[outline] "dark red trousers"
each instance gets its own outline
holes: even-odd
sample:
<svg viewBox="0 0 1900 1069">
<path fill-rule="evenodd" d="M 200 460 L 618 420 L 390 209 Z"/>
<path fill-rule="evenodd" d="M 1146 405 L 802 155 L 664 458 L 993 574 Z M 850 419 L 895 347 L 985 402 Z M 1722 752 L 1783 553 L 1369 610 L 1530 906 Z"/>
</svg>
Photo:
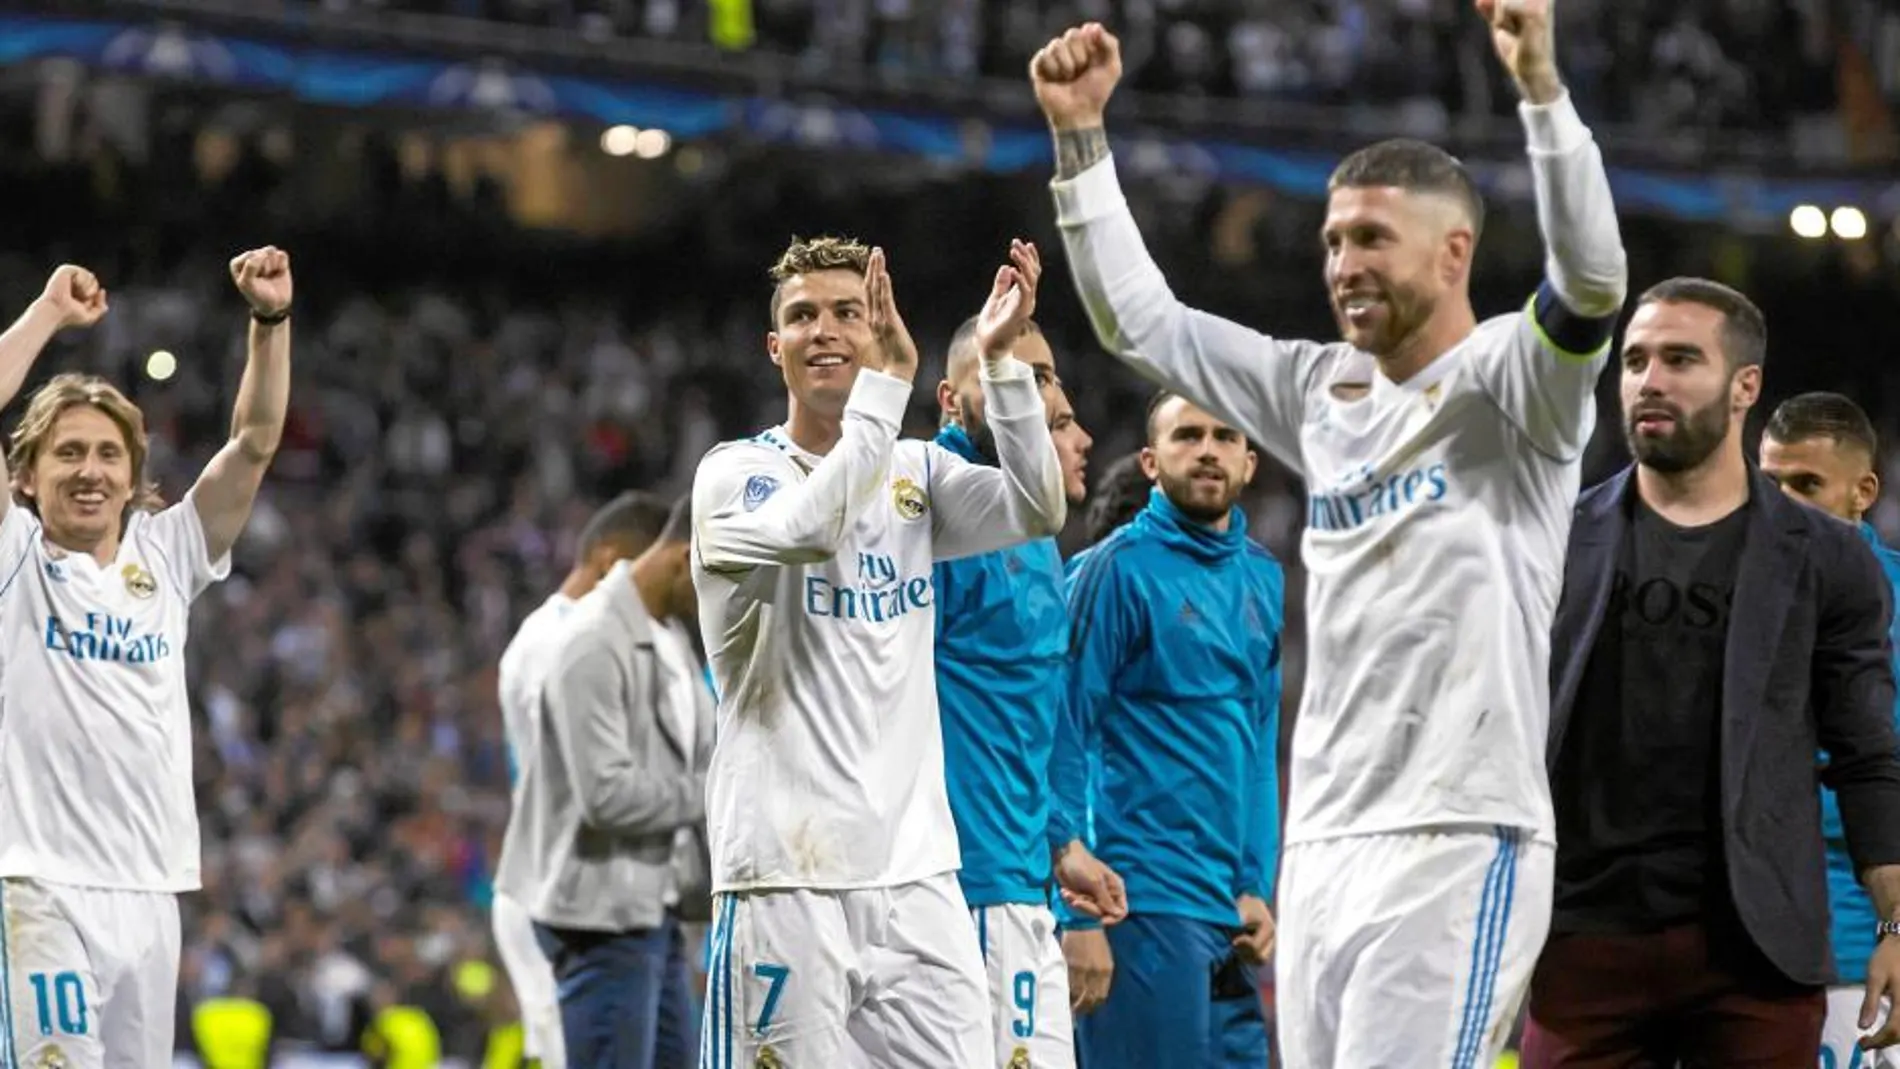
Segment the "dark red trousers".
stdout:
<svg viewBox="0 0 1900 1069">
<path fill-rule="evenodd" d="M 1741 933 L 1712 940 L 1700 924 L 1640 935 L 1553 935 L 1546 945 L 1533 975 L 1528 1021 L 1520 1058 L 1522 1069 L 1705 1069 L 1812 1069 L 1817 1063 L 1826 1008 L 1824 988 L 1795 985 L 1779 975 Z"/>
</svg>

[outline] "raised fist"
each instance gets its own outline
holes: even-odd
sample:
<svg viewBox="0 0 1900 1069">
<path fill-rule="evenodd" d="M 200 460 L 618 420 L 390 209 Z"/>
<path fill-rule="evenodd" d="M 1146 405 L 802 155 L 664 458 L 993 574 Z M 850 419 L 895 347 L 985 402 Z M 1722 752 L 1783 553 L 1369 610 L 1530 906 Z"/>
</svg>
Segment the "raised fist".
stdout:
<svg viewBox="0 0 1900 1069">
<path fill-rule="evenodd" d="M 273 317 L 287 310 L 291 305 L 293 294 L 289 255 L 272 245 L 240 254 L 230 262 L 230 272 L 236 286 L 256 314 Z"/>
<path fill-rule="evenodd" d="M 1548 103 L 1559 95 L 1562 89 L 1555 62 L 1553 0 L 1474 0 L 1476 9 L 1489 25 L 1494 46 L 1501 62 L 1527 100 L 1534 104 Z"/>
<path fill-rule="evenodd" d="M 76 265 L 66 264 L 58 266 L 49 278 L 40 300 L 58 312 L 60 328 L 75 327 L 88 327 L 98 322 L 108 310 L 106 291 L 92 272 Z"/>
<path fill-rule="evenodd" d="M 1087 23 L 1066 31 L 1039 50 L 1030 61 L 1030 74 L 1036 98 L 1050 125 L 1057 130 L 1102 126 L 1104 109 L 1123 72 L 1118 39 L 1099 23 Z"/>
</svg>

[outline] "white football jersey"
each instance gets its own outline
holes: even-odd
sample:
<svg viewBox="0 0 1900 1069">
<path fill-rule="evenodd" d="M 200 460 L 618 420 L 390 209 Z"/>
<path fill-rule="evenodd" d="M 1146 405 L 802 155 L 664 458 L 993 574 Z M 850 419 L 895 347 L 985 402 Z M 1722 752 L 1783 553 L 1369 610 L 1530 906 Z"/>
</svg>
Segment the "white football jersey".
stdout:
<svg viewBox="0 0 1900 1069">
<path fill-rule="evenodd" d="M 503 652 L 498 665 L 498 689 L 505 741 L 509 751 L 511 782 L 517 792 L 523 774 L 532 763 L 539 730 L 540 689 L 562 621 L 576 602 L 557 590 L 524 618 Z"/>
<path fill-rule="evenodd" d="M 116 559 L 109 565 L 47 545 L 39 519 L 23 505 L 11 505 L 0 523 L 0 725 L 0 877 L 28 877 L 82 886 L 151 892 L 187 892 L 200 887 L 200 841 L 192 772 L 193 749 L 184 657 L 191 601 L 230 571 L 229 555 L 211 562 L 202 525 L 190 497 L 155 514 L 135 512 L 129 517 Z"/>
<path fill-rule="evenodd" d="M 1122 198 L 1111 160 L 1053 187 L 1070 263 L 1099 336 L 1122 360 L 1233 424 L 1304 476 L 1309 499 L 1301 557 L 1308 572 L 1308 667 L 1292 747 L 1286 843 L 1450 825 L 1504 825 L 1555 839 L 1545 760 L 1549 709 L 1549 644 L 1584 448 L 1596 425 L 1594 394 L 1626 283 L 1626 267 L 1608 182 L 1593 141 L 1567 101 L 1524 111 L 1541 224 L 1551 252 L 1545 282 L 1524 311 L 1491 319 L 1403 385 L 1384 377 L 1374 358 L 1347 345 L 1277 340 L 1187 307 L 1175 299 L 1148 253 Z"/>
<path fill-rule="evenodd" d="M 841 441 L 823 458 L 800 450 L 782 427 L 715 447 L 700 463 L 693 490 L 694 568 L 702 632 L 720 700 L 709 780 L 708 821 L 716 892 L 777 888 L 848 889 L 900 885 L 954 870 L 961 860 L 947 799 L 934 669 L 934 561 L 987 552 L 1055 532 L 1066 510 L 1059 464 L 1030 368 L 1012 358 L 982 382 L 1002 468 L 973 465 L 929 442 L 896 440 L 912 384 L 878 372 L 860 371 L 847 406 Z"/>
</svg>

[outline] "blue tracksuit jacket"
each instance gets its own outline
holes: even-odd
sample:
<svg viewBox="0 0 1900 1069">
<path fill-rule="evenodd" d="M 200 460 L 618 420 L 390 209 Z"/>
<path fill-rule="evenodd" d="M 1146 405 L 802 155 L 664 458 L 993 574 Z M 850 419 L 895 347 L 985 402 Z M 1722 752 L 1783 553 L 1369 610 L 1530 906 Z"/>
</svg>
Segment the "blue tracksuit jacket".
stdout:
<svg viewBox="0 0 1900 1069">
<path fill-rule="evenodd" d="M 1061 822 L 1073 828 L 1092 818 L 1095 852 L 1125 878 L 1130 913 L 1167 914 L 1227 926 L 1238 924 L 1235 897 L 1249 893 L 1271 901 L 1279 838 L 1277 750 L 1284 573 L 1269 552 L 1246 537 L 1245 515 L 1235 508 L 1227 532 L 1218 532 L 1189 520 L 1157 488 L 1138 517 L 1093 548 L 1068 579 L 1071 634 L 1066 697 L 1051 778 Z M 1099 772 L 1089 774 L 1091 754 L 1099 760 Z"/>
<path fill-rule="evenodd" d="M 962 853 L 961 885 L 969 906 L 1048 903 L 1052 844 L 1065 843 L 1076 836 L 1062 821 L 1052 822 L 1048 775 L 1057 714 L 1064 683 L 1068 626 L 1062 588 L 1062 562 L 1053 538 L 990 553 L 936 564 L 933 577 L 937 599 L 936 675 L 944 741 L 948 792 Z M 952 425 L 937 435 L 937 444 L 973 462 L 983 462 L 963 429 Z"/>
</svg>

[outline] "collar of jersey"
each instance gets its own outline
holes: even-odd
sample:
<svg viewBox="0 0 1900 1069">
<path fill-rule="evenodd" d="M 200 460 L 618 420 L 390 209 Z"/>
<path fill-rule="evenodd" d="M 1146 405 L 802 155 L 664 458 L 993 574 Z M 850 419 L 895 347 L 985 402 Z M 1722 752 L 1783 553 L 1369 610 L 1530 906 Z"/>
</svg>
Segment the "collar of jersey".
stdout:
<svg viewBox="0 0 1900 1069">
<path fill-rule="evenodd" d="M 1148 506 L 1136 517 L 1167 545 L 1203 561 L 1213 562 L 1228 559 L 1245 548 L 1247 523 L 1245 513 L 1236 505 L 1230 509 L 1229 525 L 1225 531 L 1218 531 L 1185 515 L 1158 486 L 1151 490 Z"/>
<path fill-rule="evenodd" d="M 757 440 L 773 447 L 793 460 L 808 474 L 822 458 L 798 446 L 791 438 L 786 425 L 780 424 L 767 429 L 757 436 Z"/>
<path fill-rule="evenodd" d="M 1461 341 L 1435 359 L 1425 367 L 1402 383 L 1391 380 L 1379 366 L 1375 357 L 1372 378 L 1372 394 L 1377 398 L 1415 395 L 1440 382 L 1450 373 L 1466 342 Z"/>
</svg>

